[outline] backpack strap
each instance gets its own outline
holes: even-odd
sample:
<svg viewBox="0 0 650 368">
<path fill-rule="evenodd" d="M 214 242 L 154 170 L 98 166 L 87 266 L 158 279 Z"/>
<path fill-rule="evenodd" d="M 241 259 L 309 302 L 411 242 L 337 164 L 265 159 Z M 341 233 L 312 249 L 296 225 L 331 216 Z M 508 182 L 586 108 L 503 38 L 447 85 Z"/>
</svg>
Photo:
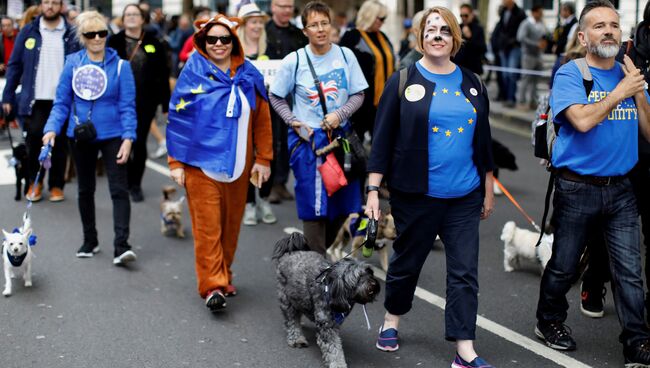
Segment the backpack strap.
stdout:
<svg viewBox="0 0 650 368">
<path fill-rule="evenodd" d="M 401 98 L 403 94 L 407 80 L 408 74 L 408 68 L 404 68 L 399 71 L 399 79 L 398 92 L 398 96 Z"/>
<path fill-rule="evenodd" d="M 589 69 L 589 65 L 584 57 L 580 58 L 574 60 L 582 76 L 584 88 L 588 97 L 593 87 L 594 82 L 593 81 L 593 77 Z"/>
</svg>

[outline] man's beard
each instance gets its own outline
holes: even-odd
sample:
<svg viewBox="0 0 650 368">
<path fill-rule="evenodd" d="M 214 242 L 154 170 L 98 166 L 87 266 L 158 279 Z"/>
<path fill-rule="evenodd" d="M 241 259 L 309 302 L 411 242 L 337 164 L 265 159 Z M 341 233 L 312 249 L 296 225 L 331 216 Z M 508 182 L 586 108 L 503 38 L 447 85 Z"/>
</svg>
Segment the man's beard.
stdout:
<svg viewBox="0 0 650 368">
<path fill-rule="evenodd" d="M 618 54 L 619 50 L 619 43 L 615 39 L 611 38 L 606 38 L 602 41 L 609 40 L 616 41 L 616 44 L 610 45 L 604 45 L 601 43 L 596 44 L 598 45 L 593 45 L 587 40 L 587 50 L 588 52 L 597 56 L 601 58 L 610 58 L 614 57 Z"/>
<path fill-rule="evenodd" d="M 55 13 L 51 16 L 47 16 L 44 12 L 43 17 L 46 21 L 53 21 L 59 19 L 60 15 L 59 13 Z"/>
</svg>

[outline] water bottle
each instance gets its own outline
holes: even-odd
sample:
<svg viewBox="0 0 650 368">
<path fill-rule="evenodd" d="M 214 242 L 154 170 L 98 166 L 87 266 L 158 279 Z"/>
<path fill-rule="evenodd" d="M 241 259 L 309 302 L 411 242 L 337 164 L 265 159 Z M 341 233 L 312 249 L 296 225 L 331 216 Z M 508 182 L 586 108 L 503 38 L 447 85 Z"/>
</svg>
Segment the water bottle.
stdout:
<svg viewBox="0 0 650 368">
<path fill-rule="evenodd" d="M 352 156 L 350 152 L 345 152 L 344 155 L 344 171 L 346 172 L 350 172 L 352 167 L 352 162 L 351 164 Z"/>
</svg>

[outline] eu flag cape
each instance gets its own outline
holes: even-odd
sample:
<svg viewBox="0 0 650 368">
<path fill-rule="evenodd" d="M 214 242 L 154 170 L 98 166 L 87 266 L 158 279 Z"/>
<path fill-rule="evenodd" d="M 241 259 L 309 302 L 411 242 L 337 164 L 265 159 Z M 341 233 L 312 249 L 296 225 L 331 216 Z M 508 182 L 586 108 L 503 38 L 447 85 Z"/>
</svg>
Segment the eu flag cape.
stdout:
<svg viewBox="0 0 650 368">
<path fill-rule="evenodd" d="M 190 57 L 183 69 L 170 100 L 166 141 L 169 154 L 178 161 L 216 173 L 224 173 L 232 177 L 235 165 L 238 122 L 242 112 L 241 91 L 254 111 L 257 92 L 265 99 L 268 100 L 262 75 L 247 59 L 238 67 L 233 79 L 196 51 Z"/>
</svg>

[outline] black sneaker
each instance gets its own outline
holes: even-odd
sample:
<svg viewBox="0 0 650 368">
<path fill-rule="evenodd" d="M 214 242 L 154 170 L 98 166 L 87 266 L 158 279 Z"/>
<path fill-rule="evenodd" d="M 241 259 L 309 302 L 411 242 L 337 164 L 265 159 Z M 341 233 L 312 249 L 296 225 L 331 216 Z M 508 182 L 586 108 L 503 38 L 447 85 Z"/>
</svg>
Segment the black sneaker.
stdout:
<svg viewBox="0 0 650 368">
<path fill-rule="evenodd" d="M 113 264 L 116 265 L 125 265 L 130 262 L 136 261 L 137 257 L 135 253 L 131 250 L 127 250 L 125 251 L 119 255 L 114 257 Z"/>
<path fill-rule="evenodd" d="M 132 202 L 140 202 L 144 201 L 144 196 L 141 187 L 134 187 L 129 190 Z"/>
<path fill-rule="evenodd" d="M 210 311 L 215 312 L 222 309 L 226 307 L 226 300 L 224 295 L 222 291 L 218 289 L 215 289 L 208 294 L 205 300 L 205 305 Z"/>
<path fill-rule="evenodd" d="M 576 349 L 576 343 L 571 336 L 571 330 L 561 322 L 556 322 L 544 323 L 538 322 L 535 328 L 535 333 L 537 337 L 545 342 L 547 346 L 557 350 L 565 350 L 570 351 Z"/>
<path fill-rule="evenodd" d="M 91 258 L 97 253 L 100 251 L 99 245 L 97 245 L 83 244 L 79 249 L 76 254 L 76 257 L 81 258 Z"/>
<path fill-rule="evenodd" d="M 591 318 L 602 318 L 604 315 L 604 308 L 606 289 L 604 286 L 592 287 L 587 286 L 583 281 L 581 284 L 581 298 L 580 309 L 582 314 Z"/>
<path fill-rule="evenodd" d="M 650 368 L 650 341 L 645 340 L 628 347 L 624 347 L 625 368 Z"/>
</svg>

